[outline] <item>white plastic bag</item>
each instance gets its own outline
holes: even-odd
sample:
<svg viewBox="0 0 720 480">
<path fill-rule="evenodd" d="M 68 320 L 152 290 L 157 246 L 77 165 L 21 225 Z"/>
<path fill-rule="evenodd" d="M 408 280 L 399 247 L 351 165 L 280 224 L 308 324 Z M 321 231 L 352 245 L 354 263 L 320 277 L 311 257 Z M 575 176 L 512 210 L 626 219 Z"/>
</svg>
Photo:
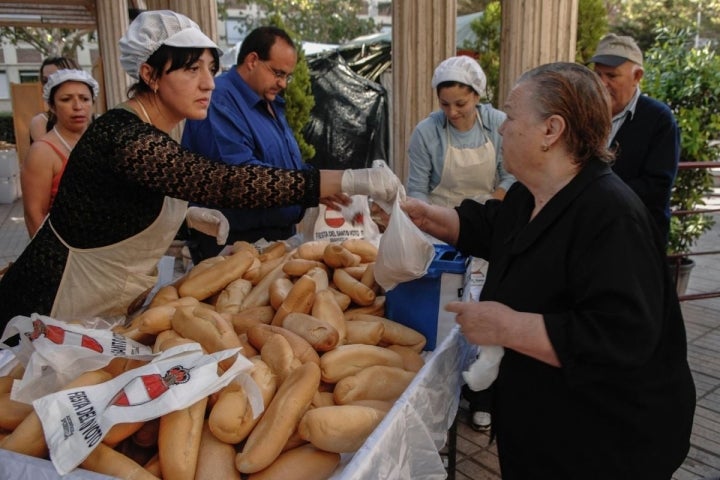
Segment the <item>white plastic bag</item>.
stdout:
<svg viewBox="0 0 720 480">
<path fill-rule="evenodd" d="M 411 221 L 405 212 L 401 209 L 400 204 L 405 198 L 405 188 L 401 186 L 393 204 L 389 222 L 387 227 L 380 239 L 374 273 L 376 282 L 386 291 L 392 290 L 398 283 L 410 281 L 424 276 L 433 260 L 435 253 L 434 246 L 427 236 Z"/>
<path fill-rule="evenodd" d="M 504 347 L 493 345 L 491 346 L 479 346 L 479 354 L 477 359 L 472 363 L 467 371 L 463 371 L 462 375 L 469 388 L 474 391 L 479 391 L 487 389 L 494 381 L 497 377 L 499 369 L 499 365 L 504 353 Z"/>
</svg>

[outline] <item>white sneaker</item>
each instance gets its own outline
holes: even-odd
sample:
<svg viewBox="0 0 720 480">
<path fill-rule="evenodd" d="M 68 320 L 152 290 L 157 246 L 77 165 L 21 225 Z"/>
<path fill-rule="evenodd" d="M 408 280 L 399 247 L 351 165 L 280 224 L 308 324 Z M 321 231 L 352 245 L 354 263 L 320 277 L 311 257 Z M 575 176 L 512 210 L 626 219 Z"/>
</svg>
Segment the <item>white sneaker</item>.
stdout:
<svg viewBox="0 0 720 480">
<path fill-rule="evenodd" d="M 489 429 L 491 425 L 491 417 L 490 413 L 482 411 L 476 411 L 472 413 L 472 428 L 477 431 L 485 431 Z"/>
</svg>

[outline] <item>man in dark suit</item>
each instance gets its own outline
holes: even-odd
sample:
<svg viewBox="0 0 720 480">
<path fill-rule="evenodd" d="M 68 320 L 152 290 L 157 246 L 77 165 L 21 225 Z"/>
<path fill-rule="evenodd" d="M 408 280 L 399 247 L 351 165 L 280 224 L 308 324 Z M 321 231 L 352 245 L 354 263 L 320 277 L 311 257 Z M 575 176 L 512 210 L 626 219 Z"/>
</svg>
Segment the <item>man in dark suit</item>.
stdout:
<svg viewBox="0 0 720 480">
<path fill-rule="evenodd" d="M 612 129 L 609 141 L 616 151 L 616 159 L 613 169 L 637 194 L 649 210 L 663 238 L 667 243 L 670 221 L 670 196 L 673 183 L 677 173 L 680 151 L 680 139 L 678 126 L 671 110 L 664 103 L 641 94 L 639 83 L 643 76 L 643 54 L 632 37 L 609 34 L 602 38 L 593 57 L 589 60 L 610 94 L 612 105 Z"/>
</svg>

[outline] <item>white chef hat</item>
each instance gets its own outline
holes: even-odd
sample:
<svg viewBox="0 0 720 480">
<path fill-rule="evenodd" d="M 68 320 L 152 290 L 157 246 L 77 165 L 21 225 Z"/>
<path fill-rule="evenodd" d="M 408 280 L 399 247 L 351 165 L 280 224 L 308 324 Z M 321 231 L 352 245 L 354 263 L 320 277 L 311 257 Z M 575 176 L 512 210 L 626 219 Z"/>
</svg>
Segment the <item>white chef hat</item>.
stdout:
<svg viewBox="0 0 720 480">
<path fill-rule="evenodd" d="M 215 48 L 220 56 L 222 52 L 216 44 L 202 32 L 197 24 L 184 15 L 168 10 L 149 10 L 141 13 L 133 20 L 124 36 L 119 40 L 120 58 L 121 64 L 126 73 L 132 77 L 138 80 L 140 67 L 162 45 L 187 48 Z"/>
<path fill-rule="evenodd" d="M 60 69 L 50 75 L 47 82 L 43 88 L 43 98 L 45 102 L 49 102 L 50 96 L 53 88 L 68 81 L 73 81 L 85 83 L 90 87 L 93 100 L 96 99 L 99 93 L 99 84 L 91 75 L 83 70 L 73 69 Z"/>
<path fill-rule="evenodd" d="M 477 93 L 481 96 L 485 94 L 487 81 L 483 70 L 476 60 L 468 56 L 463 55 L 448 58 L 441 62 L 435 69 L 432 79 L 432 88 L 436 88 L 440 84 L 444 82 L 453 81 L 461 83 L 469 86 Z"/>
</svg>

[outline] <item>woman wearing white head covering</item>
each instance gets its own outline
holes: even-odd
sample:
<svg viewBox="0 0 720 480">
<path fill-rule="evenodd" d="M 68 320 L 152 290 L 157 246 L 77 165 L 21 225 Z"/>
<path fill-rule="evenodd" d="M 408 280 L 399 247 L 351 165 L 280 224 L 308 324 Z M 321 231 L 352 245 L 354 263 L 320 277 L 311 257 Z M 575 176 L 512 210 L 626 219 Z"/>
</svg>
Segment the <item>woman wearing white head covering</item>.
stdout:
<svg viewBox="0 0 720 480">
<path fill-rule="evenodd" d="M 169 10 L 145 11 L 134 20 L 119 43 L 121 65 L 138 82 L 130 88 L 130 99 L 94 121 L 71 152 L 58 194 L 45 221 L 23 253 L 0 280 L 0 329 L 15 315 L 46 314 L 61 320 L 79 320 L 95 317 L 118 318 L 134 312 L 157 281 L 156 265 L 171 243 L 187 214 L 188 224 L 225 242 L 228 221 L 212 209 L 187 208 L 187 201 L 224 208 L 258 208 L 296 204 L 315 207 L 321 198 L 334 198 L 342 193 L 367 195 L 386 201 L 394 197 L 400 182 L 388 167 L 347 171 L 319 171 L 309 166 L 302 170 L 282 170 L 255 165 L 233 166 L 221 164 L 184 149 L 167 134 L 182 120 L 205 118 L 219 64 L 219 49 L 189 18 Z"/>
<path fill-rule="evenodd" d="M 37 141 L 32 144 L 22 165 L 21 178 L 25 222 L 30 237 L 34 236 L 48 212 L 55 196 L 71 150 L 88 127 L 92 118 L 92 108 L 100 87 L 93 77 L 83 70 L 61 69 L 51 74 L 43 89 L 43 97 L 55 119 L 53 127 Z"/>
<path fill-rule="evenodd" d="M 506 115 L 489 105 L 479 103 L 486 90 L 486 77 L 480 65 L 469 56 L 456 56 L 445 60 L 436 67 L 431 83 L 436 92 L 441 107 L 417 125 L 411 137 L 408 150 L 410 163 L 407 194 L 443 206 L 457 206 L 464 198 L 472 198 L 483 202 L 490 198 L 502 199 L 506 191 L 515 180 L 502 166 L 501 140 L 498 130 Z"/>
<path fill-rule="evenodd" d="M 501 149 L 502 139 L 498 131 L 506 115 L 489 104 L 479 103 L 486 90 L 486 77 L 481 67 L 473 58 L 466 56 L 457 56 L 446 59 L 436 67 L 431 83 L 436 92 L 440 107 L 417 125 L 411 137 L 408 151 L 410 163 L 407 193 L 412 197 L 419 198 L 433 204 L 448 207 L 459 205 L 464 199 L 469 198 L 483 203 L 489 199 L 502 200 L 508 188 L 515 182 L 515 178 L 504 170 Z M 463 395 L 469 402 L 472 426 L 478 431 L 490 428 L 489 391 L 474 392 L 463 386 Z"/>
</svg>

